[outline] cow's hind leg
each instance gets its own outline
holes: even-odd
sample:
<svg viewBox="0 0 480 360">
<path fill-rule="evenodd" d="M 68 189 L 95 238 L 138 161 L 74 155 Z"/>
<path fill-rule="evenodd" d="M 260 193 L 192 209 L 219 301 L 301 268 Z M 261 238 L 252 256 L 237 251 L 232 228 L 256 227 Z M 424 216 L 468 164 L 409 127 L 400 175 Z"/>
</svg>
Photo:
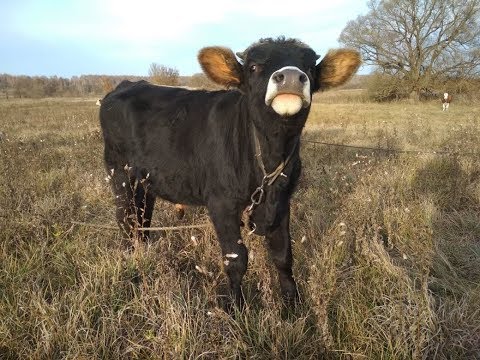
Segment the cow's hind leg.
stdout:
<svg viewBox="0 0 480 360">
<path fill-rule="evenodd" d="M 217 234 L 223 255 L 222 260 L 226 274 L 228 276 L 233 297 L 237 306 L 242 307 L 244 302 L 241 286 L 242 279 L 247 270 L 248 252 L 241 239 L 239 221 L 239 212 L 234 202 L 222 200 L 208 202 L 208 207 L 209 213 Z"/>
<path fill-rule="evenodd" d="M 276 229 L 266 234 L 266 239 L 271 257 L 277 269 L 282 295 L 287 305 L 291 306 L 294 304 L 298 297 L 297 287 L 293 277 L 292 267 L 293 261 L 290 235 L 289 230 L 289 212 L 286 213 L 280 224 Z"/>
</svg>

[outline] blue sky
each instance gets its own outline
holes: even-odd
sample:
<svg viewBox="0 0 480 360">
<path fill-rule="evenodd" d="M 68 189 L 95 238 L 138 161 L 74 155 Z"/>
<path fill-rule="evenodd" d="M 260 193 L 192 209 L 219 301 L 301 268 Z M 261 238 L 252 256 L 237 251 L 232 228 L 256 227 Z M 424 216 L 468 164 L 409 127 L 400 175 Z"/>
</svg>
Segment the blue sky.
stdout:
<svg viewBox="0 0 480 360">
<path fill-rule="evenodd" d="M 367 12 L 366 0 L 339 0 L 321 1 L 297 0 L 285 2 L 277 0 L 190 0 L 102 0 L 0 0 L 1 17 L 0 26 L 0 73 L 35 75 L 57 75 L 67 77 L 85 74 L 132 75 L 147 76 L 149 65 L 153 62 L 177 68 L 181 75 L 190 75 L 201 71 L 196 59 L 197 51 L 203 46 L 220 45 L 229 47 L 236 51 L 241 51 L 261 37 L 276 37 L 280 35 L 298 38 L 310 45 L 318 54 L 323 55 L 328 49 L 338 47 L 337 39 L 348 21 Z"/>
</svg>

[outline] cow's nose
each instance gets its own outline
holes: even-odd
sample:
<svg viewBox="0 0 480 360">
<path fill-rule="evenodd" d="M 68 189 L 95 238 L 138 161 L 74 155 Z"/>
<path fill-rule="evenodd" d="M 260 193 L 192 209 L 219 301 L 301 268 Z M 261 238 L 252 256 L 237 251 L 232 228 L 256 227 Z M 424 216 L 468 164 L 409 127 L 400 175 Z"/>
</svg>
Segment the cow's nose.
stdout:
<svg viewBox="0 0 480 360">
<path fill-rule="evenodd" d="M 273 82 L 279 85 L 294 84 L 305 84 L 308 80 L 306 74 L 297 69 L 286 68 L 275 72 L 272 76 Z"/>
<path fill-rule="evenodd" d="M 285 66 L 272 73 L 268 81 L 267 88 L 265 95 L 265 104 L 272 107 L 274 111 L 283 116 L 296 114 L 300 110 L 302 106 L 305 108 L 311 104 L 310 81 L 309 76 L 297 67 L 293 66 Z M 289 95 L 287 96 L 279 96 L 281 95 Z"/>
</svg>

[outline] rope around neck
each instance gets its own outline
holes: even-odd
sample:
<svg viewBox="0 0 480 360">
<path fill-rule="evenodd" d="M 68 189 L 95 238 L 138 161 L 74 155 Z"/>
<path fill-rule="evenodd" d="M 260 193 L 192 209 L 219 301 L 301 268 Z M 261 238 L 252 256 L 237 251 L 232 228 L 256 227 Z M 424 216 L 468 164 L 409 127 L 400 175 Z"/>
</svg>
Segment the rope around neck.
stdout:
<svg viewBox="0 0 480 360">
<path fill-rule="evenodd" d="M 255 157 L 256 157 L 263 174 L 264 175 L 261 184 L 255 190 L 252 194 L 250 199 L 251 203 L 246 210 L 247 215 L 251 215 L 255 206 L 261 203 L 263 199 L 264 193 L 264 189 L 265 185 L 269 186 L 273 184 L 280 175 L 286 176 L 282 172 L 287 165 L 291 159 L 298 145 L 299 141 L 299 137 L 296 138 L 294 145 L 286 159 L 281 162 L 274 171 L 269 174 L 266 171 L 263 160 L 262 156 L 260 143 L 258 137 L 257 132 L 253 124 L 253 134 L 255 145 Z"/>
</svg>

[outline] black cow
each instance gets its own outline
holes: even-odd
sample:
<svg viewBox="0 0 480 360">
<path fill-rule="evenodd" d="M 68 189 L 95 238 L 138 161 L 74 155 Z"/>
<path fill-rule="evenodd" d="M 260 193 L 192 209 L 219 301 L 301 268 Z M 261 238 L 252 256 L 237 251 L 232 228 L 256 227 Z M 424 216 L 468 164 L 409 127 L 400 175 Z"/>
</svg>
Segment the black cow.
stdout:
<svg viewBox="0 0 480 360">
<path fill-rule="evenodd" d="M 296 39 L 276 39 L 263 39 L 237 54 L 239 62 L 230 49 L 219 47 L 206 47 L 199 52 L 198 59 L 206 75 L 213 81 L 231 89 L 216 91 L 193 90 L 171 87 L 156 86 L 144 81 L 132 83 L 124 81 L 101 102 L 100 117 L 105 145 L 105 162 L 116 199 L 118 224 L 130 235 L 148 237 L 148 232 L 135 232 L 138 226 L 149 227 L 156 196 L 175 203 L 206 206 L 220 242 L 224 265 L 236 304 L 242 304 L 241 282 L 247 268 L 247 249 L 241 239 L 240 227 L 242 212 L 248 207 L 250 225 L 254 226 L 256 234 L 265 236 L 271 256 L 278 271 L 282 294 L 289 304 L 297 297 L 297 289 L 292 273 L 292 254 L 289 228 L 290 200 L 301 171 L 299 138 L 308 116 L 313 93 L 343 84 L 354 74 L 360 63 L 358 52 L 343 49 L 329 52 L 317 66 L 318 55 L 309 47 Z"/>
</svg>

